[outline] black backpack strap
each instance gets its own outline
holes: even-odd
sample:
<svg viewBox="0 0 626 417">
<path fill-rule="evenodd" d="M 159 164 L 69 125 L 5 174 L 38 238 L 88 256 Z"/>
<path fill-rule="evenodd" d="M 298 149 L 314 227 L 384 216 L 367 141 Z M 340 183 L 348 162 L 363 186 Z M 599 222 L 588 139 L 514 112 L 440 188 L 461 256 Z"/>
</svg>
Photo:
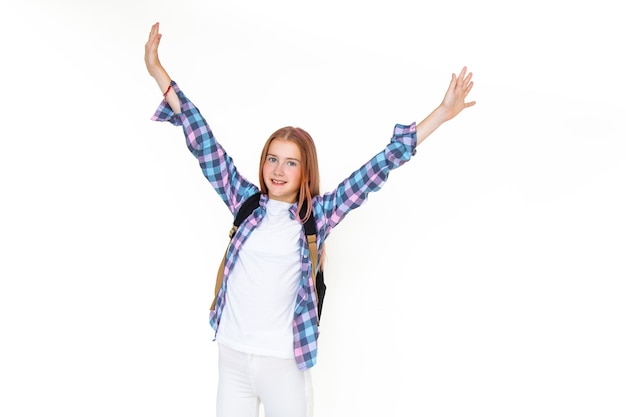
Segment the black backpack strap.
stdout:
<svg viewBox="0 0 626 417">
<path fill-rule="evenodd" d="M 261 192 L 257 192 L 248 198 L 242 205 L 237 213 L 233 224 L 238 227 L 258 206 L 259 208 Z"/>
<path fill-rule="evenodd" d="M 314 215 L 311 213 L 304 225 L 305 232 L 309 248 L 313 271 L 313 278 L 317 299 L 318 321 L 318 325 L 319 325 L 321 317 L 323 303 L 326 291 L 326 285 L 324 279 L 323 268 L 316 269 L 320 260 L 320 255 L 317 249 L 317 240 L 316 233 L 317 233 Z M 300 218 L 303 218 L 306 214 L 306 205 L 303 205 L 300 212 Z"/>
<path fill-rule="evenodd" d="M 239 209 L 234 219 L 233 226 L 230 231 L 229 237 L 232 238 L 237 229 L 246 218 L 258 207 L 260 203 L 260 197 L 261 193 L 257 192 L 244 201 L 244 202 Z"/>
</svg>

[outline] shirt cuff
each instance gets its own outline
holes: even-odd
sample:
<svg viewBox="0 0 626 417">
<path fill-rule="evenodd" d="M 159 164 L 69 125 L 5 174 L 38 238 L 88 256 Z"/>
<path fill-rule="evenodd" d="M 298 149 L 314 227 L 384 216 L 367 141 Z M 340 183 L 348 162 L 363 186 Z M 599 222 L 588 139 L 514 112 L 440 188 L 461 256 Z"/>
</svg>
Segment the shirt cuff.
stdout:
<svg viewBox="0 0 626 417">
<path fill-rule="evenodd" d="M 164 98 L 151 118 L 152 121 L 169 122 L 176 126 L 181 126 L 182 122 L 179 115 L 174 113 L 172 109 Z M 173 89 L 180 98 L 180 90 L 175 82 L 172 79 L 171 84 Z"/>
<path fill-rule="evenodd" d="M 416 126 L 415 122 L 409 125 L 396 124 L 394 128 L 394 132 L 392 142 L 399 142 L 411 148 L 411 155 L 414 155 L 416 152 L 417 143 Z"/>
</svg>

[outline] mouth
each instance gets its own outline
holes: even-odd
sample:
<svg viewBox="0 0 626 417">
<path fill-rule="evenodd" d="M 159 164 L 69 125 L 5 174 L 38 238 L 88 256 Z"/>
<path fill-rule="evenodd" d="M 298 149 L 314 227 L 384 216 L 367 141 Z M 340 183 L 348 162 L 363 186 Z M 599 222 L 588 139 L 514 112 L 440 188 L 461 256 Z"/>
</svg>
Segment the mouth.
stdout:
<svg viewBox="0 0 626 417">
<path fill-rule="evenodd" d="M 286 181 L 279 180 L 273 179 L 271 180 L 272 184 L 278 185 L 282 185 L 286 184 Z"/>
</svg>

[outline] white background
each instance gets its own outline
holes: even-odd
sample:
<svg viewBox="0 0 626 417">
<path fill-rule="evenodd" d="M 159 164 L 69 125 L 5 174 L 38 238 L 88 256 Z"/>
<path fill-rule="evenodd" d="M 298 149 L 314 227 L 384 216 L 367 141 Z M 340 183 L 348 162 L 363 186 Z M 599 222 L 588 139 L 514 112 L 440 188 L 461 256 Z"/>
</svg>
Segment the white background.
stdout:
<svg viewBox="0 0 626 417">
<path fill-rule="evenodd" d="M 279 126 L 298 125 L 311 132 L 317 144 L 325 192 L 386 145 L 395 123 L 419 122 L 441 101 L 451 75 L 467 65 L 474 74 L 475 86 L 469 98 L 478 102 L 432 135 L 408 164 L 392 173 L 388 184 L 335 230 L 328 244 L 327 275 L 329 289 L 321 328 L 319 362 L 313 371 L 317 416 L 626 416 L 626 222 L 623 40 L 626 34 L 618 1 L 412 2 L 282 1 L 38 1 L 4 2 L 1 15 L 0 125 L 0 416 L 214 416 L 217 352 L 207 317 L 215 271 L 226 243 L 230 217 L 186 149 L 181 129 L 148 120 L 162 97 L 143 64 L 143 49 L 151 24 L 161 21 L 161 60 L 172 77 L 201 110 L 217 136 L 247 176 L 256 181 L 258 157 L 266 137 Z"/>
</svg>

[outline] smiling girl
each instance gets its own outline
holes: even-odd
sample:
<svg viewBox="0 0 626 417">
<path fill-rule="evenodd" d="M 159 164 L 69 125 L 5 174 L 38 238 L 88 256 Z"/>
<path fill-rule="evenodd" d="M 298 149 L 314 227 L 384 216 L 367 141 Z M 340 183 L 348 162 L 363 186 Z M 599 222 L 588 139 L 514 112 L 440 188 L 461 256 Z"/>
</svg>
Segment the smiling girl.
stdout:
<svg viewBox="0 0 626 417">
<path fill-rule="evenodd" d="M 311 417 L 313 412 L 313 396 L 309 369 L 315 365 L 317 357 L 318 315 L 312 263 L 302 224 L 312 215 L 317 231 L 316 249 L 321 253 L 326 239 L 348 213 L 362 205 L 370 193 L 379 190 L 392 170 L 404 164 L 415 154 L 417 146 L 441 125 L 475 103 L 464 101 L 474 85 L 465 67 L 452 77 L 442 102 L 418 124 L 396 125 L 389 143 L 378 153 L 329 192 L 320 195 L 317 153 L 313 140 L 306 131 L 295 127 L 285 127 L 276 131 L 267 139 L 260 158 L 258 186 L 250 182 L 238 171 L 231 158 L 217 140 L 200 112 L 165 71 L 158 57 L 158 48 L 161 36 L 158 22 L 152 27 L 145 49 L 145 62 L 148 72 L 156 81 L 164 97 L 152 119 L 182 126 L 188 148 L 197 159 L 204 174 L 232 214 L 236 215 L 247 198 L 261 191 L 259 206 L 243 222 L 233 236 L 225 258 L 223 280 L 210 315 L 210 322 L 215 331 L 219 350 L 219 378 L 217 404 L 217 417 L 258 417 L 260 403 L 270 417 Z"/>
</svg>

